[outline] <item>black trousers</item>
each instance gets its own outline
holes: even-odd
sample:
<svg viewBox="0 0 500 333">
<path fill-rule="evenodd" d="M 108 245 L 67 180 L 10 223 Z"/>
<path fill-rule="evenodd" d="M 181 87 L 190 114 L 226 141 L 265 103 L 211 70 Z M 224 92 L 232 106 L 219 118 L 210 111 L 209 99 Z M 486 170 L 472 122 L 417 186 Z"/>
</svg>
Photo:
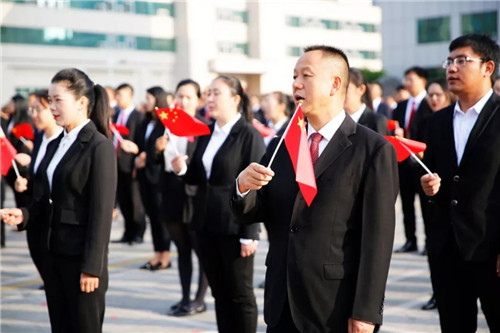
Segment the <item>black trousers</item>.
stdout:
<svg viewBox="0 0 500 333">
<path fill-rule="evenodd" d="M 200 259 L 204 269 L 215 300 L 215 306 L 218 329 L 220 333 L 255 333 L 257 325 L 257 307 L 253 290 L 253 269 L 254 255 L 244 258 L 240 256 L 241 246 L 238 236 L 210 236 L 203 233 L 197 233 L 200 249 Z"/>
<path fill-rule="evenodd" d="M 139 183 L 140 192 L 143 205 L 147 215 L 150 221 L 153 244 L 155 252 L 169 251 L 171 240 L 165 219 L 163 217 L 162 198 L 162 194 L 159 189 L 157 184 L 152 184 L 142 179 Z"/>
<path fill-rule="evenodd" d="M 132 178 L 132 173 L 128 173 L 118 170 L 118 174 L 117 197 L 119 206 L 125 221 L 125 231 L 123 236 L 128 240 L 132 240 L 136 237 L 143 237 L 146 227 L 144 210 L 140 196 L 138 181 Z"/>
<path fill-rule="evenodd" d="M 416 194 L 419 193 L 419 184 L 418 169 L 413 165 L 417 162 L 413 162 L 408 159 L 398 164 L 400 193 L 404 218 L 403 218 L 406 240 L 407 241 L 416 241 L 416 225 L 415 208 L 414 203 Z"/>
<path fill-rule="evenodd" d="M 476 263 L 463 260 L 453 236 L 451 234 L 442 254 L 429 253 L 429 261 L 431 268 L 431 276 L 440 318 L 441 329 L 443 333 L 453 332 L 470 333 L 477 331 L 477 316 L 478 312 L 477 301 L 479 297 L 482 310 L 486 318 L 490 332 L 500 332 L 500 279 L 496 274 L 496 255 L 484 262 Z"/>
<path fill-rule="evenodd" d="M 288 297 L 286 298 L 282 313 L 280 317 L 280 319 L 277 325 L 273 327 L 268 326 L 266 332 L 269 333 L 300 333 L 300 332 L 296 327 L 293 321 L 290 308 Z"/>
<path fill-rule="evenodd" d="M 97 333 L 102 332 L 102 326 L 104 318 L 105 306 L 105 296 L 108 286 L 107 258 L 104 262 L 104 266 L 102 275 L 99 279 L 99 287 L 92 293 L 85 293 L 80 291 L 81 256 L 77 256 L 67 257 L 54 255 L 49 253 L 46 258 L 44 271 L 45 279 L 44 283 L 52 331 L 54 333 L 65 333 L 69 332 L 82 333 Z"/>
<path fill-rule="evenodd" d="M 44 273 L 44 267 L 47 254 L 47 247 L 45 243 L 44 245 L 43 238 L 44 234 L 42 228 L 33 227 L 26 229 L 26 235 L 29 252 L 32 259 L 42 279 L 45 280 Z M 33 223 L 37 223 L 37 221 Z"/>
</svg>

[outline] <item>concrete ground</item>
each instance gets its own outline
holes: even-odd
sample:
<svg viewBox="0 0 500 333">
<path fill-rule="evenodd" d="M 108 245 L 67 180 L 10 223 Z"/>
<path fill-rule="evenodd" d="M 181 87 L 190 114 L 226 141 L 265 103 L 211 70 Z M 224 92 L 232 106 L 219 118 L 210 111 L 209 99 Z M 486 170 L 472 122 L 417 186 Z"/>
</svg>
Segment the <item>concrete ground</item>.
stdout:
<svg viewBox="0 0 500 333">
<path fill-rule="evenodd" d="M 173 268 L 155 272 L 141 270 L 137 268 L 150 259 L 153 251 L 151 241 L 150 231 L 147 229 L 145 243 L 138 245 L 110 244 L 109 262 L 110 284 L 107 294 L 107 305 L 104 326 L 104 332 L 181 332 L 204 333 L 217 331 L 213 300 L 208 291 L 206 299 L 208 309 L 205 313 L 183 318 L 166 316 L 169 307 L 180 299 L 180 292 L 175 247 L 172 248 L 172 256 Z M 50 332 L 50 328 L 44 291 L 38 290 L 41 282 L 28 253 L 25 235 L 6 225 L 7 247 L 0 251 L 1 261 L 1 322 L 0 331 L 4 333 L 15 332 Z M 394 254 L 392 259 L 385 302 L 384 324 L 379 332 L 440 332 L 437 311 L 422 311 L 419 307 L 429 299 L 431 290 L 426 256 L 415 254 Z M 265 332 L 266 328 L 263 318 L 263 289 L 256 288 L 264 279 L 265 268 L 264 263 L 268 244 L 264 234 L 255 258 L 254 286 L 259 309 L 258 332 Z M 398 204 L 395 249 L 404 243 L 401 211 Z M 120 216 L 113 224 L 111 239 L 119 239 L 123 230 L 123 223 Z M 488 332 L 484 318 L 481 313 L 478 332 Z M 418 228 L 420 248 L 424 239 L 421 219 Z M 12 194 L 8 191 L 6 207 L 13 207 Z M 196 290 L 194 282 L 191 289 Z"/>
</svg>

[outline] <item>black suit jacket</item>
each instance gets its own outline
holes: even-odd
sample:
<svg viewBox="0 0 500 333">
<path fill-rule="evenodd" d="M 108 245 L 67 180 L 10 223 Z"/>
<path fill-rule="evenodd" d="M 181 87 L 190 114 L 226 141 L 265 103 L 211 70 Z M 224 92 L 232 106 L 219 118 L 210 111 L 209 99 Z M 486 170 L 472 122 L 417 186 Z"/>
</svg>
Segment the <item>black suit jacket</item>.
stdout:
<svg viewBox="0 0 500 333">
<path fill-rule="evenodd" d="M 391 111 L 389 107 L 385 102 L 381 102 L 378 107 L 376 111 L 376 113 L 384 116 L 389 119 L 391 118 Z"/>
<path fill-rule="evenodd" d="M 157 139 L 165 133 L 165 126 L 158 120 L 155 125 L 147 140 L 146 141 L 145 136 L 150 119 L 144 118 L 141 124 L 136 131 L 135 142 L 139 148 L 139 152 L 146 152 L 146 163 L 145 167 L 137 170 L 137 179 L 142 182 L 146 181 L 148 183 L 158 185 L 162 171 L 162 164 L 158 161 L 155 147 Z"/>
<path fill-rule="evenodd" d="M 252 225 L 243 225 L 238 223 L 233 215 L 229 204 L 235 180 L 241 171 L 252 162 L 259 161 L 266 149 L 261 135 L 242 117 L 236 123 L 213 159 L 210 179 L 207 178 L 202 159 L 204 153 L 212 135 L 200 137 L 187 171 L 184 178 L 187 184 L 198 185 L 198 190 L 194 202 L 194 214 L 192 220 L 192 225 L 195 230 L 211 235 L 238 235 L 242 238 L 253 239 L 258 239 L 260 228 L 258 224 Z M 213 134 L 214 123 L 210 127 Z"/>
<path fill-rule="evenodd" d="M 358 123 L 371 129 L 381 135 L 388 135 L 387 122 L 387 118 L 381 114 L 373 112 L 370 108 L 366 108 L 359 119 Z"/>
<path fill-rule="evenodd" d="M 136 110 L 134 110 L 130 115 L 125 125 L 129 130 L 129 136 L 123 136 L 124 139 L 128 139 L 133 141 L 136 137 L 136 133 L 144 118 L 143 114 Z M 127 153 L 121 149 L 120 149 L 117 162 L 118 166 L 118 170 L 125 173 L 132 173 L 134 166 L 135 155 L 133 154 Z M 118 118 L 120 115 L 120 110 L 116 107 L 115 115 L 113 117 L 113 122 L 116 123 Z"/>
<path fill-rule="evenodd" d="M 425 141 L 425 133 L 423 128 L 423 124 L 427 118 L 432 114 L 432 110 L 427 102 L 428 101 L 424 98 L 417 109 L 412 121 L 409 131 L 409 138 L 414 140 L 421 141 Z M 393 112 L 393 120 L 398 120 L 400 127 L 404 128 L 405 124 L 405 117 L 408 99 L 397 104 L 396 108 Z"/>
<path fill-rule="evenodd" d="M 460 165 L 457 165 L 454 138 L 453 123 L 454 105 L 435 113 L 428 121 L 427 149 L 424 156 L 424 160 L 430 170 L 437 173 L 441 179 L 441 186 L 438 193 L 431 198 L 430 211 L 432 215 L 432 221 L 426 227 L 428 250 L 437 256 L 452 234 L 463 258 L 472 261 L 484 261 L 500 254 L 500 97 L 494 93 L 482 110 L 469 136 Z"/>
<path fill-rule="evenodd" d="M 278 323 L 287 296 L 295 326 L 302 332 L 346 332 L 349 317 L 381 324 L 385 289 L 393 243 L 395 220 L 394 206 L 398 191 L 397 165 L 394 148 L 380 136 L 363 126 L 358 125 L 348 116 L 330 141 L 314 166 L 318 193 L 308 208 L 295 181 L 295 175 L 291 161 L 285 146 L 280 147 L 272 166 L 275 173 L 273 180 L 259 191 L 251 191 L 243 200 L 233 194 L 233 211 L 240 220 L 249 223 L 264 221 L 268 233 L 270 246 L 266 261 L 267 268 L 264 313 L 266 323 L 272 327 Z M 266 166 L 277 144 L 277 138 L 270 145 L 261 163 Z"/>
<path fill-rule="evenodd" d="M 117 178 L 116 171 L 116 158 L 112 142 L 98 132 L 94 124 L 91 122 L 82 128 L 76 139 L 59 163 L 54 172 L 51 192 L 46 174 L 47 168 L 56 151 L 63 134 L 48 145 L 47 152 L 35 176 L 33 188 L 33 203 L 28 207 L 22 208 L 24 219 L 21 229 L 28 227 L 30 222 L 41 221 L 45 223 L 44 228 L 49 252 L 61 256 L 81 256 L 81 271 L 94 276 L 100 276 L 106 261 L 112 218 L 112 212 L 115 200 Z M 32 219 L 34 214 L 42 214 L 42 219 Z"/>
</svg>

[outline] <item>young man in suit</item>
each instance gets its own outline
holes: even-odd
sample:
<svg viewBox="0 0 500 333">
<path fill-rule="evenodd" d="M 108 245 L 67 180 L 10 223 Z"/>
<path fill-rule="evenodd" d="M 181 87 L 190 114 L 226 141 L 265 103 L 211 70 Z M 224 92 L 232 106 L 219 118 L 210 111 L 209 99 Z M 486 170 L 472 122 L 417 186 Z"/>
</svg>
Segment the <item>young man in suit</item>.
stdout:
<svg viewBox="0 0 500 333">
<path fill-rule="evenodd" d="M 404 85 L 410 94 L 410 98 L 399 103 L 393 113 L 393 119 L 399 121 L 401 133 L 395 134 L 419 141 L 423 141 L 422 128 L 422 123 L 426 117 L 433 113 L 425 98 L 426 94 L 427 71 L 419 67 L 412 67 L 405 71 Z M 405 244 L 395 252 L 412 252 L 417 251 L 416 225 L 415 208 L 414 203 L 416 194 L 419 193 L 419 184 L 418 179 L 420 170 L 420 166 L 411 158 L 398 163 L 400 191 L 404 220 L 403 218 L 406 240 Z"/>
<path fill-rule="evenodd" d="M 433 283 L 439 313 L 442 332 L 475 332 L 477 328 L 477 298 L 481 300 L 481 306 L 491 332 L 500 332 L 500 150 L 500 97 L 492 92 L 492 83 L 500 58 L 500 47 L 486 35 L 471 34 L 459 37 L 450 43 L 450 54 L 443 64 L 450 89 L 458 98 L 456 103 L 433 115 L 428 122 L 427 149 L 423 158 L 428 167 L 435 172 L 433 176 L 425 175 L 421 177 L 421 186 L 430 199 L 431 224 L 427 228 L 427 243 Z"/>
<path fill-rule="evenodd" d="M 368 85 L 370 94 L 372 99 L 373 108 L 374 112 L 375 112 L 384 116 L 389 119 L 391 119 L 391 111 L 389 107 L 386 102 L 383 101 L 382 97 L 383 93 L 383 89 L 382 85 L 378 82 L 373 82 Z"/>
<path fill-rule="evenodd" d="M 119 143 L 116 137 L 114 142 L 118 157 L 117 161 L 118 167 L 118 177 L 117 198 L 119 206 L 125 221 L 125 230 L 122 238 L 113 242 L 121 242 L 130 244 L 143 242 L 143 237 L 146 227 L 144 208 L 141 201 L 138 183 L 133 175 L 135 155 L 126 151 L 119 147 Z M 117 87 L 115 96 L 116 102 L 115 114 L 112 121 L 118 125 L 125 126 L 129 129 L 129 135 L 124 137 L 126 139 L 131 138 L 132 141 L 135 138 L 136 132 L 143 120 L 143 116 L 135 107 L 133 103 L 133 88 L 129 84 L 125 83 Z"/>
<path fill-rule="evenodd" d="M 277 139 L 272 142 L 260 164 L 252 163 L 238 176 L 232 201 L 233 211 L 242 222 L 249 223 L 263 221 L 268 231 L 270 247 L 266 261 L 267 268 L 264 313 L 269 332 L 373 332 L 374 324 L 382 322 L 383 302 L 394 235 L 395 215 L 394 207 L 398 186 L 396 157 L 393 147 L 380 136 L 363 126 L 358 125 L 346 115 L 343 108 L 349 76 L 349 66 L 347 58 L 341 50 L 327 46 L 312 46 L 305 49 L 294 69 L 293 91 L 296 104 L 300 103 L 309 123 L 307 129 L 312 148 L 312 158 L 318 157 L 314 167 L 318 193 L 308 208 L 295 181 L 295 173 L 285 145 L 279 148 L 271 169 L 265 167 L 277 145 Z"/>
</svg>

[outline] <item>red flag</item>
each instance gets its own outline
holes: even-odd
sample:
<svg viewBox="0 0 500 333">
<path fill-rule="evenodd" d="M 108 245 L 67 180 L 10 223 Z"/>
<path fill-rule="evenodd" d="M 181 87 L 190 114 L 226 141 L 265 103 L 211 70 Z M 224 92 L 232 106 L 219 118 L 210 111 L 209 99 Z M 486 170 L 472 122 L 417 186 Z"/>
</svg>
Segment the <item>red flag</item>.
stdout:
<svg viewBox="0 0 500 333">
<path fill-rule="evenodd" d="M 398 163 L 404 160 L 410 156 L 410 152 L 417 153 L 425 151 L 426 147 L 427 147 L 425 143 L 396 136 L 384 136 L 394 147 L 396 151 Z"/>
<path fill-rule="evenodd" d="M 296 175 L 296 180 L 307 205 L 310 206 L 317 193 L 317 189 L 314 170 L 310 153 L 308 141 L 306 133 L 304 117 L 300 105 L 296 111 L 295 116 L 291 119 L 291 123 L 284 139 L 286 147 L 291 158 Z"/>
<path fill-rule="evenodd" d="M 398 127 L 399 129 L 399 124 L 397 120 L 387 120 L 387 128 L 389 131 L 393 131 L 397 129 Z"/>
<path fill-rule="evenodd" d="M 16 150 L 9 141 L 3 134 L 3 131 L 0 135 L 0 160 L 1 158 L 0 165 L 0 172 L 2 176 L 6 176 L 12 164 L 12 161 L 17 152 Z"/>
<path fill-rule="evenodd" d="M 192 117 L 183 110 L 174 105 L 174 108 L 160 108 L 156 110 L 158 117 L 165 127 L 169 129 L 172 134 L 182 137 L 191 136 L 201 136 L 210 134 L 210 130 L 208 126 L 204 123 L 197 119 Z"/>
<path fill-rule="evenodd" d="M 254 128 L 264 137 L 268 137 L 273 136 L 275 135 L 275 131 L 268 127 L 264 125 L 259 121 L 257 119 L 253 119 L 253 121 L 252 123 Z"/>
<path fill-rule="evenodd" d="M 118 125 L 115 123 L 110 124 L 110 126 L 116 130 L 120 135 L 124 136 L 128 136 L 130 133 L 129 134 L 129 130 L 126 126 L 122 125 Z"/>
<path fill-rule="evenodd" d="M 18 140 L 22 137 L 26 139 L 33 140 L 34 138 L 34 132 L 32 126 L 28 123 L 22 123 L 17 125 L 12 128 L 12 133 Z"/>
</svg>

